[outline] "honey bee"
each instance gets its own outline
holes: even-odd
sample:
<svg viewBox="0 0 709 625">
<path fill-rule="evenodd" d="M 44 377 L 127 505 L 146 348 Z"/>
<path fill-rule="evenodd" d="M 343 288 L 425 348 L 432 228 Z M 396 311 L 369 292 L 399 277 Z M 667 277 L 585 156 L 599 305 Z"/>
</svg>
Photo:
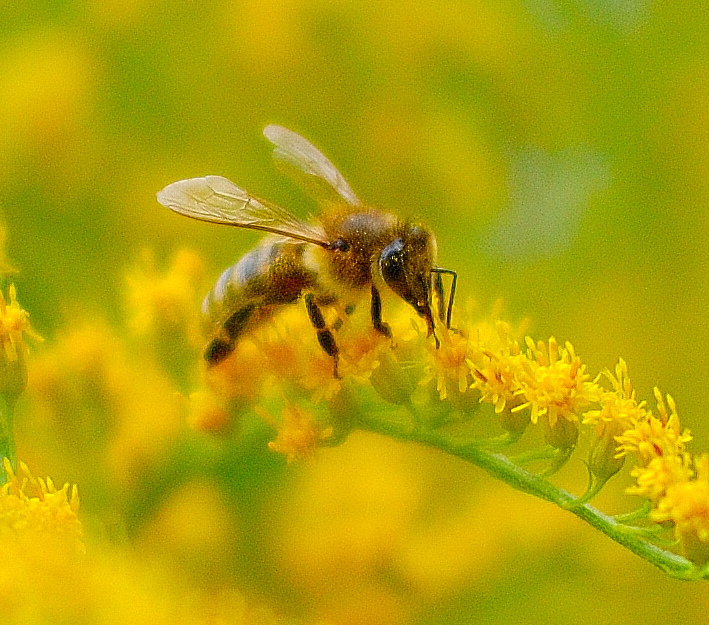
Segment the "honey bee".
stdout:
<svg viewBox="0 0 709 625">
<path fill-rule="evenodd" d="M 381 287 L 387 287 L 411 306 L 426 321 L 429 338 L 432 334 L 438 348 L 431 294 L 436 293 L 438 301 L 438 316 L 449 328 L 457 276 L 455 272 L 435 266 L 437 246 L 433 232 L 423 224 L 399 219 L 394 215 L 362 203 L 334 165 L 306 139 L 283 127 L 269 124 L 264 131 L 265 136 L 274 146 L 274 160 L 288 168 L 325 209 L 317 221 L 309 222 L 300 219 L 284 209 L 254 196 L 222 176 L 208 176 L 183 180 L 170 184 L 157 194 L 157 202 L 178 213 L 197 220 L 263 231 L 269 233 L 259 244 L 223 273 L 204 300 L 202 310 L 205 328 L 210 339 L 203 356 L 209 364 L 217 364 L 228 357 L 245 331 L 254 327 L 281 306 L 295 302 L 304 296 L 306 309 L 321 347 L 333 360 L 333 374 L 338 379 L 339 349 L 332 330 L 326 323 L 321 308 L 338 302 L 349 305 L 369 294 L 371 320 L 374 328 L 386 337 L 391 337 L 390 327 L 382 319 Z M 451 274 L 452 280 L 446 311 L 441 274 Z"/>
</svg>

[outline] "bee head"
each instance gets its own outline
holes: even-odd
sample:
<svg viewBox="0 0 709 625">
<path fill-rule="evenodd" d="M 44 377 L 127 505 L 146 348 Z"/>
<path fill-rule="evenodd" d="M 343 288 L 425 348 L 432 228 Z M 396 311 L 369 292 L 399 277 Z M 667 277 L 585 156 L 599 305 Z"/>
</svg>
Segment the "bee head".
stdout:
<svg viewBox="0 0 709 625">
<path fill-rule="evenodd" d="M 427 228 L 419 224 L 405 224 L 399 232 L 397 237 L 383 248 L 379 260 L 379 266 L 383 280 L 395 293 L 414 308 L 418 314 L 426 320 L 430 335 L 434 329 L 431 307 L 431 275 L 436 253 L 436 242 L 433 233 Z"/>
</svg>

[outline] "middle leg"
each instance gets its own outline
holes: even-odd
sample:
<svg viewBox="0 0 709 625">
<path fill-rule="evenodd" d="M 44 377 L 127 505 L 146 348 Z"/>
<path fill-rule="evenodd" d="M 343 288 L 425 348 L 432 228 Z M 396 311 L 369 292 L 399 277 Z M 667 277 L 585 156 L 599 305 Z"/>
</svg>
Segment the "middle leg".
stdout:
<svg viewBox="0 0 709 625">
<path fill-rule="evenodd" d="M 338 369 L 339 361 L 339 350 L 333 334 L 326 324 L 321 311 L 315 301 L 312 293 L 308 293 L 305 297 L 306 308 L 311 322 L 316 331 L 319 344 L 326 353 L 333 358 L 334 363 L 333 374 L 336 379 L 340 378 Z"/>
</svg>

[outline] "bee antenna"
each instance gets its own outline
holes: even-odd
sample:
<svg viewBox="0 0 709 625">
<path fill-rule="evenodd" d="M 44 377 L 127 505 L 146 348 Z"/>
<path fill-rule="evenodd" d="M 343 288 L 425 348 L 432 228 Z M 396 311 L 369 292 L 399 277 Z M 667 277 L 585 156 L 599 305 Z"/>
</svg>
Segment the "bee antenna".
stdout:
<svg viewBox="0 0 709 625">
<path fill-rule="evenodd" d="M 457 272 L 449 269 L 435 267 L 431 269 L 431 273 L 437 275 L 436 282 L 436 291 L 439 296 L 441 319 L 442 317 L 444 296 L 443 295 L 443 289 L 441 277 L 441 274 L 447 274 L 452 276 L 452 279 L 445 320 L 447 329 L 450 329 L 451 325 L 453 305 L 456 291 L 457 281 Z"/>
</svg>

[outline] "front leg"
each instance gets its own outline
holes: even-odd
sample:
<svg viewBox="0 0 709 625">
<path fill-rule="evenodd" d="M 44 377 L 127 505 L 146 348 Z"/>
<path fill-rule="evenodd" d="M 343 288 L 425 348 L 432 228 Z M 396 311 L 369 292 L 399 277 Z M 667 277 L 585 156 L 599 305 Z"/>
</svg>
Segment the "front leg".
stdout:
<svg viewBox="0 0 709 625">
<path fill-rule="evenodd" d="M 381 297 L 377 288 L 372 284 L 371 291 L 371 317 L 374 328 L 388 338 L 392 336 L 389 325 L 383 322 L 381 317 L 382 311 L 382 306 Z"/>
</svg>

